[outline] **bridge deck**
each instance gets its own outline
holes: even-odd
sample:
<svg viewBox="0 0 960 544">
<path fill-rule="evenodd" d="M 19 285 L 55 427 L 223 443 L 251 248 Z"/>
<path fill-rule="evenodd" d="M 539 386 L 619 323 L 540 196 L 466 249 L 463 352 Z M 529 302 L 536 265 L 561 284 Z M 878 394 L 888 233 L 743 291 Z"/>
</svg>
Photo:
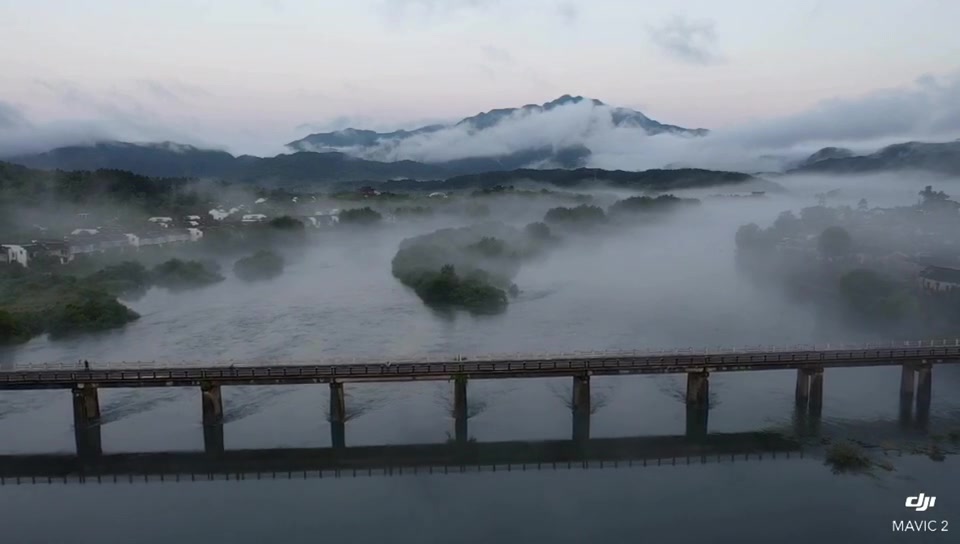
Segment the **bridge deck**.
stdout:
<svg viewBox="0 0 960 544">
<path fill-rule="evenodd" d="M 719 372 L 758 370 L 898 365 L 913 363 L 952 363 L 960 360 L 960 342 L 952 341 L 935 345 L 898 347 L 864 347 L 844 349 L 814 349 L 728 352 L 703 352 L 681 351 L 639 354 L 628 352 L 559 356 L 522 356 L 514 359 L 446 360 L 415 362 L 372 362 L 339 364 L 319 363 L 288 365 L 255 364 L 192 366 L 145 364 L 92 364 L 90 371 L 81 367 L 29 367 L 0 371 L 0 389 L 48 389 L 71 388 L 81 383 L 94 384 L 99 387 L 156 387 L 193 386 L 212 383 L 222 385 L 253 385 L 375 381 L 446 380 L 456 376 L 479 379 L 605 375 L 681 373 L 698 371 Z"/>
</svg>

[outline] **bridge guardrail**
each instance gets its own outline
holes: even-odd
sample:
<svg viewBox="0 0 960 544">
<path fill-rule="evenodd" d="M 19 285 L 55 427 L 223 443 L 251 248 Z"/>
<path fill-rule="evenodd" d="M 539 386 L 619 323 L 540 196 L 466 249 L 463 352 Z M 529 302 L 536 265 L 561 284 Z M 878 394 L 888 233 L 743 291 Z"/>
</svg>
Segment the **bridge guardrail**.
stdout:
<svg viewBox="0 0 960 544">
<path fill-rule="evenodd" d="M 208 368 L 236 368 L 281 366 L 288 367 L 369 365 L 436 364 L 506 361 L 520 362 L 529 361 L 556 361 L 566 359 L 587 359 L 691 356 L 699 355 L 710 356 L 855 351 L 859 350 L 937 347 L 960 347 L 960 338 L 935 340 L 878 342 L 852 345 L 848 344 L 802 344 L 790 346 L 756 346 L 717 348 L 696 348 L 629 350 L 601 350 L 553 353 L 464 354 L 437 356 L 382 358 L 332 357 L 316 360 L 229 360 L 212 363 L 195 361 L 156 361 L 90 362 L 91 370 L 117 371 L 132 370 Z M 84 361 L 73 363 L 19 363 L 10 368 L 0 369 L 0 374 L 8 372 L 63 370 L 85 370 Z"/>
</svg>

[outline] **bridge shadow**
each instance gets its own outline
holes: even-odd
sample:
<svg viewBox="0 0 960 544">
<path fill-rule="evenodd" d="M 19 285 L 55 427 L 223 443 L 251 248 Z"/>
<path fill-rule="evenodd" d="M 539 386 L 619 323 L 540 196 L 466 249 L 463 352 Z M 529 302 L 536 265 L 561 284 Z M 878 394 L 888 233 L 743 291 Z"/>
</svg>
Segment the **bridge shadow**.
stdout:
<svg viewBox="0 0 960 544">
<path fill-rule="evenodd" d="M 684 435 L 571 440 L 480 442 L 475 441 L 381 446 L 265 449 L 249 449 L 190 452 L 126 453 L 91 455 L 52 454 L 0 456 L 0 482 L 7 484 L 55 481 L 132 481 L 180 479 L 191 480 L 230 476 L 256 478 L 266 477 L 366 475 L 412 472 L 446 473 L 473 470 L 530 470 L 595 465 L 606 466 L 662 464 L 688 464 L 713 460 L 758 459 L 771 456 L 803 455 L 800 442 L 776 433 L 749 432 L 712 434 L 698 437 Z"/>
</svg>

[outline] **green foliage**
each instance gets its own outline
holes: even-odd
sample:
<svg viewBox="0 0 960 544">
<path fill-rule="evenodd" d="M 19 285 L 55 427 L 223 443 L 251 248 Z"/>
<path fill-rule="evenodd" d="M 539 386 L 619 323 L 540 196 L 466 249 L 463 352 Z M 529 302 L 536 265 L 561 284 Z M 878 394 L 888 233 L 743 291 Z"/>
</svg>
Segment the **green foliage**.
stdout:
<svg viewBox="0 0 960 544">
<path fill-rule="evenodd" d="M 85 291 L 74 301 L 68 302 L 53 313 L 47 325 L 47 330 L 53 338 L 74 333 L 98 331 L 117 327 L 139 318 L 138 314 L 120 303 L 114 298 L 101 292 L 91 291 Z"/>
<path fill-rule="evenodd" d="M 15 344 L 25 342 L 31 338 L 35 333 L 27 322 L 8 311 L 4 310 L 0 310 L 0 345 Z"/>
<path fill-rule="evenodd" d="M 56 337 L 71 333 L 102 330 L 118 327 L 138 318 L 137 314 L 117 301 L 113 295 L 90 280 L 36 271 L 19 267 L 0 266 L 0 343 L 22 342 L 33 336 L 47 332 Z"/>
<path fill-rule="evenodd" d="M 351 225 L 358 225 L 365 226 L 379 224 L 382 220 L 382 215 L 369 207 L 357 208 L 340 211 L 339 218 L 340 224 Z"/>
<path fill-rule="evenodd" d="M 302 232 L 306 229 L 304 223 L 298 219 L 286 215 L 271 219 L 268 223 L 269 226 L 276 230 L 295 232 Z"/>
<path fill-rule="evenodd" d="M 856 269 L 841 276 L 839 280 L 839 290 L 841 299 L 849 310 L 860 319 L 870 323 L 885 324 L 897 324 L 915 312 L 916 303 L 909 291 L 900 284 L 867 269 Z"/>
<path fill-rule="evenodd" d="M 419 206 L 402 206 L 397 208 L 393 211 L 397 217 L 416 216 L 414 217 L 432 216 L 434 212 L 431 207 Z"/>
<path fill-rule="evenodd" d="M 460 307 L 476 313 L 496 313 L 504 310 L 507 305 L 507 295 L 503 290 L 489 284 L 482 276 L 461 278 L 456 272 L 454 267 L 450 265 L 444 265 L 439 272 L 422 272 L 402 278 L 407 285 L 411 286 L 424 303 L 432 307 L 442 308 L 451 307 Z"/>
<path fill-rule="evenodd" d="M 154 283 L 161 287 L 177 290 L 196 288 L 219 282 L 225 279 L 219 272 L 198 261 L 185 261 L 178 259 L 171 259 L 154 267 L 152 274 Z"/>
<path fill-rule="evenodd" d="M 126 261 L 115 265 L 108 266 L 92 274 L 87 277 L 88 282 L 110 293 L 119 295 L 142 292 L 149 288 L 152 282 L 151 274 L 143 264 L 133 261 Z"/>
<path fill-rule="evenodd" d="M 820 235 L 818 239 L 818 249 L 821 255 L 829 258 L 846 256 L 852 251 L 853 245 L 852 239 L 845 228 L 837 226 L 831 226 L 824 230 Z"/>
<path fill-rule="evenodd" d="M 544 222 L 548 223 L 581 226 L 591 226 L 601 224 L 606 222 L 606 215 L 602 209 L 595 206 L 585 205 L 581 205 L 573 208 L 559 207 L 548 210 L 544 218 Z"/>
<path fill-rule="evenodd" d="M 543 240 L 538 240 L 519 230 L 496 223 L 457 229 L 442 229 L 429 234 L 405 240 L 392 261 L 392 274 L 406 285 L 412 288 L 427 305 L 462 307 L 476 312 L 497 311 L 505 307 L 508 293 L 515 297 L 520 290 L 510 280 L 517 274 L 523 261 L 537 255 L 544 247 Z"/>
<path fill-rule="evenodd" d="M 233 269 L 236 276 L 245 281 L 252 281 L 270 279 L 282 274 L 284 267 L 284 262 L 283 258 L 269 251 L 264 250 L 247 257 L 241 259 L 236 262 Z"/>
<path fill-rule="evenodd" d="M 849 442 L 835 444 L 828 449 L 826 456 L 825 463 L 831 466 L 835 473 L 864 471 L 870 468 L 873 464 L 869 456 L 857 445 Z"/>
<path fill-rule="evenodd" d="M 534 240 L 546 242 L 554 239 L 550 228 L 546 223 L 540 222 L 529 223 L 525 228 L 525 231 L 528 236 Z"/>
<path fill-rule="evenodd" d="M 699 205 L 700 201 L 697 199 L 680 198 L 669 194 L 655 197 L 641 196 L 637 196 L 631 197 L 618 201 L 611 206 L 609 210 L 610 215 L 624 215 L 643 212 L 669 212 L 685 206 Z"/>
</svg>

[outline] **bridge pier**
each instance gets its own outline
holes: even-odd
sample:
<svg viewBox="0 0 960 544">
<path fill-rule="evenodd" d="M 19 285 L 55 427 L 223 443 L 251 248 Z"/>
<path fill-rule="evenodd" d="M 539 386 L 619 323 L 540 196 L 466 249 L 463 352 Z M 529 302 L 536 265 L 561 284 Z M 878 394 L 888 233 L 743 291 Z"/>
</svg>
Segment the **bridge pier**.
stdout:
<svg viewBox="0 0 960 544">
<path fill-rule="evenodd" d="M 466 443 L 468 440 L 468 413 L 467 390 L 467 376 L 459 375 L 454 378 L 454 405 L 453 409 L 455 422 L 455 439 L 457 443 Z"/>
<path fill-rule="evenodd" d="M 915 391 L 915 383 L 916 369 L 914 365 L 910 364 L 905 364 L 902 366 L 900 392 L 901 398 L 908 397 L 912 403 Z"/>
<path fill-rule="evenodd" d="M 925 361 L 917 370 L 916 418 L 917 428 L 926 430 L 928 426 L 932 395 L 932 366 Z"/>
<path fill-rule="evenodd" d="M 814 420 L 818 420 L 822 412 L 823 398 L 823 369 L 816 369 L 811 372 L 810 377 L 809 402 L 809 413 L 814 416 Z"/>
<path fill-rule="evenodd" d="M 346 417 L 345 400 L 344 383 L 332 381 L 329 385 L 330 387 L 330 397 L 329 418 L 331 426 L 331 437 L 333 448 L 341 448 L 345 447 L 345 427 Z"/>
<path fill-rule="evenodd" d="M 687 380 L 686 403 L 689 406 L 705 406 L 709 404 L 709 373 L 706 371 L 687 372 Z"/>
<path fill-rule="evenodd" d="M 87 425 L 98 422 L 100 417 L 100 410 L 97 387 L 86 384 L 80 384 L 72 389 L 73 397 L 73 405 L 75 422 L 82 422 Z"/>
<path fill-rule="evenodd" d="M 222 424 L 223 420 L 223 410 L 221 386 L 209 383 L 203 383 L 201 387 L 202 419 L 205 426 Z"/>
<path fill-rule="evenodd" d="M 342 382 L 330 382 L 330 408 L 329 413 L 330 421 L 334 423 L 345 423 L 346 419 L 345 400 L 344 386 Z"/>
<path fill-rule="evenodd" d="M 687 405 L 686 412 L 686 436 L 689 438 L 702 438 L 707 436 L 708 432 L 708 422 L 709 408 L 707 404 L 701 404 L 699 405 Z"/>
<path fill-rule="evenodd" d="M 331 442 L 333 448 L 345 448 L 345 422 L 337 422 L 331 421 Z"/>
<path fill-rule="evenodd" d="M 823 368 L 799 368 L 797 371 L 797 380 L 795 394 L 795 401 L 798 408 L 802 410 L 809 409 L 810 413 L 818 417 L 822 413 L 823 393 Z"/>
<path fill-rule="evenodd" d="M 795 393 L 795 401 L 797 406 L 805 408 L 808 404 L 810 391 L 810 374 L 808 370 L 803 368 L 797 368 L 797 379 Z"/>
<path fill-rule="evenodd" d="M 577 442 L 584 442 L 589 440 L 590 432 L 591 407 L 590 386 L 590 376 L 587 374 L 573 377 L 573 396 L 572 400 L 573 424 L 572 439 Z"/>
<path fill-rule="evenodd" d="M 84 458 L 102 455 L 102 436 L 100 422 L 100 410 L 97 387 L 86 384 L 80 384 L 72 389 L 75 443 L 77 455 Z"/>
<path fill-rule="evenodd" d="M 203 426 L 204 442 L 204 450 L 208 455 L 215 456 L 222 455 L 225 451 L 224 426 L 221 422 L 216 424 L 208 424 Z"/>
</svg>

